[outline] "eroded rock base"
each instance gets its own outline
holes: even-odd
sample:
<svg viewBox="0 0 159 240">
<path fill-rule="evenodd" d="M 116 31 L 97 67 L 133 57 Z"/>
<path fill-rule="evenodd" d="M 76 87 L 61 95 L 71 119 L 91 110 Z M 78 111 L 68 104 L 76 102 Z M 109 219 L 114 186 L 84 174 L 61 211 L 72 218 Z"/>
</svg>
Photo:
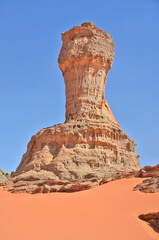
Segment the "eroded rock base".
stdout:
<svg viewBox="0 0 159 240">
<path fill-rule="evenodd" d="M 69 192 L 83 189 L 87 189 L 99 184 L 102 182 L 106 182 L 126 174 L 137 171 L 141 168 L 138 159 L 137 161 L 138 156 L 134 150 L 135 148 L 135 143 L 116 125 L 112 131 L 105 123 L 101 124 L 74 122 L 75 121 L 40 130 L 36 135 L 32 137 L 27 150 L 16 172 L 12 174 L 13 192 L 23 192 L 21 191 L 32 193 L 36 192 L 69 191 Z"/>
</svg>

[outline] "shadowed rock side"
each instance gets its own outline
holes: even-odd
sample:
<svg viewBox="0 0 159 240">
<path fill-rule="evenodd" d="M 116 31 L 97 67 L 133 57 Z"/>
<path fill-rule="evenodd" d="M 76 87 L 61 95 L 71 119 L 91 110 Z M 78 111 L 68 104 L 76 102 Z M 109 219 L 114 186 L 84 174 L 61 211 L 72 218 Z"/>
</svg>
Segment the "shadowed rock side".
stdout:
<svg viewBox="0 0 159 240">
<path fill-rule="evenodd" d="M 157 166 L 146 166 L 141 170 L 139 171 L 140 173 L 139 177 L 148 178 L 143 181 L 143 182 L 139 184 L 135 187 L 134 186 L 134 190 L 138 190 L 146 193 L 155 193 L 159 192 L 159 164 L 155 165 Z"/>
<path fill-rule="evenodd" d="M 63 44 L 59 55 L 58 62 L 64 78 L 66 89 L 66 119 L 65 123 L 40 130 L 37 134 L 32 137 L 28 145 L 27 150 L 22 159 L 16 171 L 12 176 L 13 186 L 10 190 L 14 192 L 18 191 L 31 193 L 61 191 L 77 191 L 90 188 L 101 183 L 104 178 L 105 182 L 111 179 L 114 179 L 120 175 L 128 174 L 131 172 L 137 171 L 141 168 L 138 158 L 139 157 L 135 150 L 136 143 L 129 138 L 116 121 L 105 98 L 105 86 L 108 72 L 111 68 L 114 57 L 114 42 L 111 36 L 104 31 L 98 28 L 92 23 L 84 23 L 80 26 L 76 26 L 63 34 L 62 35 Z"/>
<path fill-rule="evenodd" d="M 148 222 L 149 224 L 155 231 L 159 233 L 159 212 L 155 213 L 153 212 L 154 213 L 143 214 L 139 215 L 139 217 L 140 219 Z"/>
<path fill-rule="evenodd" d="M 0 185 L 2 186 L 6 184 L 6 182 L 8 182 L 9 177 L 10 179 L 10 174 L 7 172 L 1 169 L 0 170 Z"/>
</svg>

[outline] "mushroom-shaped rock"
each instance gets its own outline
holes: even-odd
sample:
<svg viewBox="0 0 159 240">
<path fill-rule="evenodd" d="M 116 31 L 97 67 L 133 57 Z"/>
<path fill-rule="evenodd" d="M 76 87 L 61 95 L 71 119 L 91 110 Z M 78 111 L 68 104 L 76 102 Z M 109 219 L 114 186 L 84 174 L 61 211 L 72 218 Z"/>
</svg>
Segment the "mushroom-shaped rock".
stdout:
<svg viewBox="0 0 159 240">
<path fill-rule="evenodd" d="M 31 193 L 61 191 L 77 191 L 90 188 L 108 180 L 116 178 L 140 169 L 139 157 L 135 150 L 136 143 L 129 138 L 116 121 L 105 98 L 105 86 L 108 72 L 111 68 L 114 57 L 114 41 L 110 35 L 103 30 L 99 29 L 92 23 L 84 23 L 80 26 L 76 26 L 62 34 L 62 38 L 63 44 L 59 55 L 58 62 L 64 78 L 66 89 L 66 119 L 65 123 L 43 129 L 33 136 L 27 147 L 27 151 L 24 155 L 16 171 L 12 176 L 13 185 L 11 191 L 27 192 Z"/>
</svg>

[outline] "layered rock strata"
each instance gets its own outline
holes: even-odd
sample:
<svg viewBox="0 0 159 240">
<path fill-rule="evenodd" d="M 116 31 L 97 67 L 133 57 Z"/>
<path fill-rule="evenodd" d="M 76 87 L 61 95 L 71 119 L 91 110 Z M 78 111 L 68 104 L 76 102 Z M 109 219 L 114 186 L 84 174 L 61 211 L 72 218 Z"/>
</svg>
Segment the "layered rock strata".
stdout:
<svg viewBox="0 0 159 240">
<path fill-rule="evenodd" d="M 99 29 L 92 23 L 84 23 L 80 26 L 76 26 L 62 34 L 62 38 L 63 44 L 59 55 L 58 62 L 64 78 L 66 89 L 66 119 L 65 123 L 40 130 L 37 134 L 32 137 L 28 145 L 27 150 L 22 159 L 16 171 L 12 176 L 13 186 L 11 190 L 13 192 L 19 191 L 32 193 L 43 192 L 66 191 L 71 192 L 90 188 L 101 183 L 117 177 L 132 172 L 137 171 L 141 168 L 138 158 L 139 157 L 135 150 L 136 143 L 129 138 L 116 121 L 105 98 L 105 86 L 108 73 L 111 68 L 114 57 L 114 42 L 111 36 L 103 30 Z"/>
<path fill-rule="evenodd" d="M 159 177 L 159 164 L 158 164 L 154 166 L 146 166 L 142 168 L 144 169 L 140 169 L 139 174 L 140 172 L 140 177 L 144 177 L 142 178 L 149 177 Z"/>
</svg>

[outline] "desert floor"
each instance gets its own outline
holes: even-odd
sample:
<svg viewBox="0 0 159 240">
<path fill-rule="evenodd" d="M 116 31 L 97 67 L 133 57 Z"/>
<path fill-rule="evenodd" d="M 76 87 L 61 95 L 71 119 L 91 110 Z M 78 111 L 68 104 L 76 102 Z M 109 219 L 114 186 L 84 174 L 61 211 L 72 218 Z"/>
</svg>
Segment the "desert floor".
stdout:
<svg viewBox="0 0 159 240">
<path fill-rule="evenodd" d="M 13 194 L 0 190 L 0 239 L 3 240 L 54 240 L 110 240 L 148 240 L 159 239 L 159 234 L 154 231 L 147 223 L 138 219 L 138 214 L 146 213 L 159 210 L 159 193 L 149 194 L 131 190 L 135 185 L 144 180 L 142 179 L 133 178 L 114 181 L 92 189 L 74 193 L 61 193 L 39 194 L 32 195 L 28 194 Z"/>
</svg>

